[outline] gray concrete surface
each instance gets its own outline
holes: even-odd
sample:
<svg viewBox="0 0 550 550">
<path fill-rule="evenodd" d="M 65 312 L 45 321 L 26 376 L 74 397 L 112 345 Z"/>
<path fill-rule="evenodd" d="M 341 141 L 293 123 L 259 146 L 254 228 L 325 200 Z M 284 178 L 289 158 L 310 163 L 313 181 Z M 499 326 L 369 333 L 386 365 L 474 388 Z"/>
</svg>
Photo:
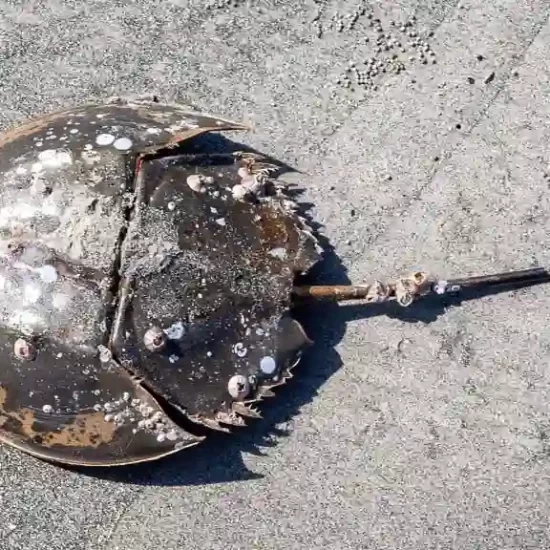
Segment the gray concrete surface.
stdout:
<svg viewBox="0 0 550 550">
<path fill-rule="evenodd" d="M 335 83 L 350 62 L 377 56 L 376 33 L 362 15 L 353 30 L 326 29 L 334 11 L 350 12 L 359 2 L 311 1 L 241 1 L 207 10 L 208 1 L 6 0 L 0 4 L 0 122 L 4 128 L 35 115 L 93 98 L 154 91 L 220 114 L 256 123 L 256 132 L 240 139 L 300 169 L 293 179 L 308 189 L 304 199 L 316 205 L 312 213 L 334 248 L 320 274 L 326 280 L 360 280 L 394 276 L 412 268 L 424 268 L 441 275 L 458 275 L 550 264 L 548 171 L 550 128 L 549 0 L 404 0 L 366 4 L 388 33 L 415 14 L 415 28 L 434 53 L 425 65 L 400 51 L 405 67 L 399 74 L 382 73 L 368 94 Z M 117 475 L 83 475 L 43 464 L 4 447 L 0 449 L 0 546 L 1 550 L 306 549 L 550 549 L 549 504 L 550 287 L 541 287 L 489 296 L 438 309 L 432 303 L 401 314 L 395 309 L 325 308 L 308 327 L 319 342 L 288 387 L 263 409 L 267 418 L 233 438 L 222 438 L 163 462 Z M 319 39 L 314 18 L 320 5 L 324 33 Z"/>
</svg>

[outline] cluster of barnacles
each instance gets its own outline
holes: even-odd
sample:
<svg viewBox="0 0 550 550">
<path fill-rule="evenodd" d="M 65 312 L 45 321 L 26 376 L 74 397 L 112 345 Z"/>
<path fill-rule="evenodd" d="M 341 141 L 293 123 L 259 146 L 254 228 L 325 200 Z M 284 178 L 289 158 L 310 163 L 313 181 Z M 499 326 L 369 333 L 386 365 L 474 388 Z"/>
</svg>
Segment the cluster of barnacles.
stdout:
<svg viewBox="0 0 550 550">
<path fill-rule="evenodd" d="M 287 186 L 283 183 L 273 180 L 270 176 L 279 170 L 279 166 L 265 162 L 263 157 L 257 154 L 240 151 L 232 154 L 239 166 L 237 173 L 240 179 L 240 183 L 235 184 L 231 190 L 233 198 L 240 201 L 249 200 L 255 200 L 275 195 L 281 197 L 285 196 L 284 192 Z M 210 176 L 206 176 L 199 174 L 192 174 L 187 179 L 187 183 L 192 190 L 196 192 L 203 193 L 214 183 L 214 178 Z"/>
<path fill-rule="evenodd" d="M 135 425 L 134 429 L 132 430 L 134 434 L 141 430 L 149 432 L 155 435 L 159 443 L 167 439 L 173 441 L 177 440 L 180 434 L 179 430 L 175 427 L 168 424 L 166 415 L 162 411 L 157 411 L 145 401 L 131 397 L 130 393 L 124 392 L 121 398 L 116 400 L 110 401 L 104 404 L 96 403 L 93 410 L 104 413 L 104 420 L 107 422 L 113 422 L 118 428 L 127 423 Z"/>
<path fill-rule="evenodd" d="M 270 178 L 270 175 L 278 171 L 279 168 L 276 165 L 265 162 L 261 162 L 263 158 L 253 153 L 239 152 L 232 153 L 239 163 L 238 175 L 242 181 L 232 187 L 232 196 L 237 200 L 242 200 L 248 198 L 258 198 L 266 195 L 269 183 L 274 187 L 277 194 L 280 194 L 284 187 Z"/>
<path fill-rule="evenodd" d="M 230 429 L 224 426 L 246 427 L 246 423 L 245 418 L 259 419 L 263 416 L 253 405 L 262 401 L 266 398 L 276 397 L 272 389 L 278 386 L 284 385 L 287 381 L 293 377 L 292 370 L 299 362 L 299 355 L 295 361 L 269 382 L 260 382 L 254 375 L 247 377 L 240 375 L 235 376 L 243 379 L 248 387 L 249 396 L 240 400 L 235 400 L 230 403 L 226 410 L 218 410 L 212 418 L 204 415 L 189 415 L 190 420 L 214 430 L 230 433 Z"/>
</svg>

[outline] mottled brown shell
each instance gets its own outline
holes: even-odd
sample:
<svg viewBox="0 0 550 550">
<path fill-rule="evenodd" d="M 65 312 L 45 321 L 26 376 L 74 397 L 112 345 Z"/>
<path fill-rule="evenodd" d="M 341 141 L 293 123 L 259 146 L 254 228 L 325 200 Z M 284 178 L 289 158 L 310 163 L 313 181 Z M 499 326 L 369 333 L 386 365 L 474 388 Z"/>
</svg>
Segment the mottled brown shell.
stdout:
<svg viewBox="0 0 550 550">
<path fill-rule="evenodd" d="M 59 462 L 90 465 L 125 464 L 158 458 L 202 441 L 175 423 L 159 403 L 168 403 L 195 421 L 220 430 L 223 424 L 242 424 L 241 416 L 257 414 L 248 406 L 284 380 L 307 340 L 300 326 L 287 315 L 294 275 L 309 268 L 317 259 L 317 246 L 300 219 L 285 208 L 285 197 L 269 196 L 253 201 L 235 199 L 231 189 L 242 182 L 242 167 L 232 153 L 185 150 L 186 143 L 202 133 L 215 130 L 242 130 L 245 126 L 171 105 L 142 101 L 119 101 L 79 107 L 32 121 L 0 136 L 0 439 L 33 455 Z M 168 157 L 173 144 L 179 144 L 178 152 Z"/>
</svg>

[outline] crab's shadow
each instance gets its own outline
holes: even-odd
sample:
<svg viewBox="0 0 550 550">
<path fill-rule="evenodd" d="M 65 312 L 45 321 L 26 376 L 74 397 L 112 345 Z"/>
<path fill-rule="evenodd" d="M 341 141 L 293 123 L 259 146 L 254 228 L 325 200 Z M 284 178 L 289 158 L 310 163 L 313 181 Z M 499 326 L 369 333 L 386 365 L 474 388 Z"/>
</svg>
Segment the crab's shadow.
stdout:
<svg viewBox="0 0 550 550">
<path fill-rule="evenodd" d="M 405 309 L 393 303 L 369 305 L 342 305 L 332 302 L 320 302 L 303 305 L 295 310 L 295 315 L 315 344 L 305 352 L 289 383 L 277 389 L 275 398 L 264 401 L 259 407 L 264 418 L 250 422 L 248 428 L 235 428 L 232 434 L 214 432 L 201 444 L 156 462 L 133 466 L 101 469 L 82 469 L 79 473 L 127 483 L 150 486 L 199 485 L 252 480 L 264 477 L 247 468 L 242 454 L 265 455 L 289 433 L 289 424 L 303 406 L 311 402 L 325 382 L 344 365 L 335 348 L 344 336 L 348 322 L 385 315 L 407 322 L 432 323 L 451 306 L 459 306 L 464 301 L 478 298 L 498 292 L 494 290 L 482 293 L 474 292 L 457 296 L 426 298 Z M 321 260 L 300 282 L 310 284 L 350 284 L 346 269 L 329 241 L 319 233 L 320 226 L 309 216 L 313 205 L 298 200 L 304 191 L 303 187 L 289 190 L 300 207 L 301 215 L 308 220 L 324 252 Z M 194 142 L 193 148 L 228 152 L 245 151 L 264 155 L 244 145 L 231 142 L 218 135 L 212 135 Z M 270 158 L 281 167 L 280 178 L 284 180 L 284 174 L 297 171 Z M 512 290 L 512 286 L 497 291 Z"/>
</svg>

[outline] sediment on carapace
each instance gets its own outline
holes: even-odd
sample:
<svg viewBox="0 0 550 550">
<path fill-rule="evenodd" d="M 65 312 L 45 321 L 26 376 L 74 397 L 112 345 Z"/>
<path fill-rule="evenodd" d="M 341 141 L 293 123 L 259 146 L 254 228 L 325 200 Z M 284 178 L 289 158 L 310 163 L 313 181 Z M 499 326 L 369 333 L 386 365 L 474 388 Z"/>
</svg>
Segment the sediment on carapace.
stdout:
<svg viewBox="0 0 550 550">
<path fill-rule="evenodd" d="M 122 260 L 122 252 L 124 243 L 128 233 L 128 229 L 134 210 L 136 203 L 136 195 L 139 184 L 140 170 L 141 162 L 139 157 L 133 156 L 126 159 L 125 168 L 125 173 L 126 185 L 132 195 L 132 200 L 123 206 L 123 220 L 116 243 L 111 285 L 109 291 L 112 298 L 108 308 L 107 308 L 105 320 L 106 326 L 104 341 L 104 346 L 109 346 L 112 334 L 112 329 L 121 300 L 122 288 L 121 290 L 122 277 L 120 271 Z"/>
</svg>

